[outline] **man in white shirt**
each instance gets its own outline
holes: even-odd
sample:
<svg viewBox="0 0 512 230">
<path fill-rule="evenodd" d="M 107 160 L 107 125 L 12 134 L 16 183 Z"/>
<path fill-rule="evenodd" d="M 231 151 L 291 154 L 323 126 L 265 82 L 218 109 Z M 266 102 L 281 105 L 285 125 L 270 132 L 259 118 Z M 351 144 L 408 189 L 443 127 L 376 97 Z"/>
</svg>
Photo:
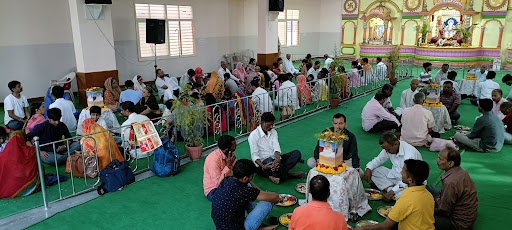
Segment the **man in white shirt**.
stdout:
<svg viewBox="0 0 512 230">
<path fill-rule="evenodd" d="M 440 82 L 448 79 L 447 77 L 449 70 L 449 65 L 447 64 L 443 64 L 440 70 L 437 72 L 435 77 L 434 80 L 435 83 L 440 84 Z"/>
<path fill-rule="evenodd" d="M 30 117 L 30 112 L 28 108 L 29 104 L 25 96 L 21 94 L 23 88 L 19 81 L 12 81 L 7 84 L 12 93 L 7 96 L 4 100 L 4 109 L 5 113 L 4 118 L 4 123 L 7 128 L 14 130 L 21 130 L 29 117 Z"/>
<path fill-rule="evenodd" d="M 377 62 L 375 76 L 377 81 L 383 81 L 386 79 L 387 75 L 387 66 L 382 62 L 382 58 L 380 57 L 378 57 L 376 58 Z"/>
<path fill-rule="evenodd" d="M 324 54 L 324 58 L 325 60 L 323 69 L 324 68 L 328 69 L 330 68 L 330 64 L 334 61 L 332 58 L 330 58 L 328 54 Z"/>
<path fill-rule="evenodd" d="M 262 114 L 266 112 L 273 112 L 273 108 L 271 99 L 267 91 L 264 89 L 260 87 L 258 80 L 254 80 L 250 82 L 252 90 L 253 90 L 252 97 L 255 107 L 255 109 L 259 111 L 259 114 Z"/>
<path fill-rule="evenodd" d="M 486 77 L 488 73 L 487 69 L 487 65 L 483 64 L 480 68 L 480 71 L 475 71 L 475 75 L 478 79 L 480 82 L 484 82 L 487 78 Z"/>
<path fill-rule="evenodd" d="M 496 72 L 494 71 L 488 71 L 488 73 L 484 82 L 480 82 L 476 91 L 476 98 L 472 98 L 470 101 L 473 105 L 478 106 L 478 99 L 491 99 L 492 97 L 492 92 L 494 89 L 498 89 L 500 88 L 499 84 L 494 81 L 495 75 L 496 77 Z"/>
<path fill-rule="evenodd" d="M 229 73 L 225 73 L 224 76 L 224 83 L 225 89 L 228 89 L 232 94 L 237 92 L 238 90 L 238 86 L 234 80 L 232 78 L 231 80 L 231 75 Z"/>
<path fill-rule="evenodd" d="M 165 104 L 166 101 L 173 99 L 175 95 L 178 95 L 179 91 L 179 84 L 177 78 L 173 77 L 171 78 L 167 75 L 165 74 L 163 70 L 159 69 L 156 70 L 157 74 L 157 78 L 155 82 L 155 86 L 156 85 L 158 90 L 158 94 L 164 104 Z"/>
<path fill-rule="evenodd" d="M 314 80 L 317 80 L 318 73 L 321 71 L 320 66 L 320 61 L 315 61 L 314 65 L 308 70 L 308 76 L 313 74 Z"/>
<path fill-rule="evenodd" d="M 288 153 L 281 155 L 281 148 L 278 139 L 278 135 L 274 128 L 275 117 L 271 112 L 262 113 L 260 125 L 250 134 L 248 139 L 252 160 L 257 167 L 257 174 L 261 176 L 268 177 L 273 183 L 278 184 L 289 177 L 300 178 L 305 178 L 307 174 L 304 172 L 289 172 L 301 159 L 301 154 L 299 150 L 294 150 Z"/>
<path fill-rule="evenodd" d="M 384 201 L 390 201 L 393 199 L 397 199 L 401 194 L 402 190 L 406 188 L 407 186 L 402 180 L 401 172 L 404 165 L 404 160 L 411 159 L 422 160 L 422 156 L 416 148 L 404 141 L 399 141 L 395 135 L 391 132 L 387 132 L 382 134 L 379 141 L 382 150 L 377 157 L 376 157 L 366 165 L 366 170 L 363 179 L 369 183 L 373 183 L 378 189 L 388 191 L 383 197 Z M 392 167 L 391 169 L 382 166 L 388 159 L 391 161 Z"/>
<path fill-rule="evenodd" d="M 298 75 L 299 73 L 299 71 L 295 69 L 295 68 L 292 61 L 291 60 L 291 54 L 287 54 L 286 56 L 286 60 L 283 61 L 283 74 L 290 73 L 294 75 Z"/>
<path fill-rule="evenodd" d="M 394 111 L 399 115 L 401 115 L 404 109 L 414 106 L 413 97 L 418 91 L 417 89 L 419 84 L 419 80 L 417 79 L 412 79 L 410 83 L 410 88 L 407 89 L 403 91 L 401 95 L 400 106 Z"/>
<path fill-rule="evenodd" d="M 70 101 L 63 98 L 64 94 L 64 90 L 61 86 L 57 85 L 52 88 L 51 93 L 57 99 L 49 106 L 50 110 L 52 108 L 58 108 L 61 110 L 62 114 L 60 121 L 64 123 L 67 127 L 69 131 L 71 131 L 76 130 L 77 126 L 77 121 L 75 117 L 76 108 L 74 106 L 73 102 Z"/>
<path fill-rule="evenodd" d="M 128 143 L 129 143 L 131 124 L 148 120 L 150 119 L 146 116 L 135 113 L 135 107 L 134 103 L 130 101 L 127 101 L 120 104 L 121 108 L 121 114 L 125 117 L 127 117 L 127 119 L 121 126 L 121 138 L 123 143 L 123 147 L 127 147 Z"/>
<path fill-rule="evenodd" d="M 279 88 L 277 97 L 274 103 L 276 106 L 280 107 L 292 105 L 295 109 L 300 109 L 299 103 L 298 102 L 297 89 L 295 84 L 291 81 L 290 76 L 286 75 L 284 81 Z"/>
<path fill-rule="evenodd" d="M 221 79 L 224 81 L 224 77 L 225 73 L 229 73 L 232 80 L 236 81 L 234 82 L 239 82 L 239 79 L 232 74 L 228 68 L 227 70 L 227 65 L 225 61 L 221 61 L 221 67 L 218 71 L 218 73 Z"/>
<path fill-rule="evenodd" d="M 401 140 L 406 142 L 414 146 L 425 146 L 430 136 L 429 134 L 433 133 L 432 129 L 435 125 L 435 121 L 432 112 L 422 107 L 422 105 L 425 99 L 425 95 L 421 92 L 414 95 L 414 106 L 404 109 L 401 120 L 402 124 L 401 133 Z M 439 137 L 438 135 L 432 136 L 433 137 Z"/>
</svg>

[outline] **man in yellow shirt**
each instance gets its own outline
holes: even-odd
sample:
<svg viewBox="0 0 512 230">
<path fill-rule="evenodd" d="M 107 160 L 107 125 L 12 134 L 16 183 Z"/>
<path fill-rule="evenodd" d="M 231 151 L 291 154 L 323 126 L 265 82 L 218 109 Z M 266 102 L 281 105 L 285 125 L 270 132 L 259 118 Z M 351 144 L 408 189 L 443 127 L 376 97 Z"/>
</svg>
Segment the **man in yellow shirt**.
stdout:
<svg viewBox="0 0 512 230">
<path fill-rule="evenodd" d="M 404 166 L 401 173 L 402 177 L 402 181 L 409 186 L 403 191 L 401 196 L 397 200 L 395 205 L 384 222 L 376 225 L 360 227 L 355 230 L 368 230 L 391 229 L 398 223 L 398 230 L 434 230 L 434 200 L 432 195 L 426 189 L 425 185 L 422 183 L 428 178 L 429 172 L 429 167 L 427 163 L 420 160 L 409 159 L 404 161 Z"/>
</svg>

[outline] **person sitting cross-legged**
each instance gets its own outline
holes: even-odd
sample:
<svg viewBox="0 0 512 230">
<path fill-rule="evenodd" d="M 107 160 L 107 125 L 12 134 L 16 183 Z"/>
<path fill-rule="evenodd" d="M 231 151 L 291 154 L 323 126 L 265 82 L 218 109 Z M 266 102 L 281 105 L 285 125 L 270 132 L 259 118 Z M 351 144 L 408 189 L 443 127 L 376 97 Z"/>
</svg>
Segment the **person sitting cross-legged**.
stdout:
<svg viewBox="0 0 512 230">
<path fill-rule="evenodd" d="M 349 139 L 343 142 L 343 159 L 346 164 L 351 167 L 358 169 L 360 166 L 360 159 L 358 154 L 358 150 L 357 141 L 355 135 L 346 128 L 347 125 L 346 116 L 343 114 L 338 113 L 333 116 L 332 121 L 333 126 L 323 131 L 324 132 L 328 131 L 337 132 L 345 134 Z M 308 164 L 311 168 L 315 167 L 316 163 L 319 158 L 319 143 L 318 141 L 314 151 L 314 162 L 310 162 L 313 160 L 308 160 Z"/>
<path fill-rule="evenodd" d="M 419 80 L 417 79 L 412 79 L 410 83 L 410 88 L 407 89 L 403 91 L 401 95 L 400 105 L 401 106 L 394 110 L 399 115 L 401 115 L 404 109 L 414 106 L 413 97 L 415 94 L 419 92 L 418 90 Z"/>
<path fill-rule="evenodd" d="M 453 82 L 449 81 L 444 81 L 442 85 L 443 89 L 440 96 L 440 102 L 445 106 L 449 113 L 450 118 L 452 125 L 456 123 L 460 118 L 460 114 L 457 111 L 457 109 L 461 103 L 461 95 L 455 90 L 453 86 Z"/>
<path fill-rule="evenodd" d="M 208 200 L 212 201 L 213 194 L 223 179 L 230 176 L 234 166 L 236 160 L 236 156 L 235 152 L 237 145 L 237 143 L 234 137 L 229 135 L 224 135 L 219 138 L 217 143 L 218 149 L 215 150 L 206 157 L 204 165 L 203 184 L 204 193 Z"/>
<path fill-rule="evenodd" d="M 455 149 L 450 147 L 444 149 L 439 152 L 437 162 L 439 169 L 443 170 L 445 174 L 441 175 L 442 187 L 440 191 L 431 186 L 426 187 L 431 192 L 434 197 L 435 203 L 434 215 L 435 221 L 435 228 L 444 230 L 467 229 L 472 229 L 474 223 L 477 217 L 478 200 L 477 196 L 477 192 L 475 184 L 467 171 L 460 167 L 461 159 L 460 153 Z"/>
<path fill-rule="evenodd" d="M 477 101 L 478 103 L 478 99 L 491 99 L 492 97 L 492 91 L 495 89 L 499 89 L 500 87 L 498 83 L 493 80 L 496 76 L 496 72 L 494 71 L 489 71 L 484 82 L 479 83 L 475 94 L 476 98 L 475 98 L 470 99 L 470 101 L 473 105 L 478 106 Z"/>
<path fill-rule="evenodd" d="M 289 176 L 299 178 L 305 178 L 306 173 L 302 172 L 289 172 L 299 161 L 301 158 L 301 152 L 298 150 L 294 150 L 288 153 L 281 155 L 281 148 L 278 139 L 278 135 L 274 128 L 275 117 L 271 112 L 262 113 L 260 125 L 249 135 L 248 140 L 252 159 L 257 168 L 257 173 L 261 176 L 267 177 L 276 184 L 278 184 L 282 181 L 286 180 Z"/>
<path fill-rule="evenodd" d="M 281 199 L 277 193 L 262 191 L 261 189 L 249 186 L 248 185 L 251 181 L 256 171 L 256 167 L 249 159 L 240 159 L 235 164 L 233 168 L 233 176 L 224 178 L 216 189 L 212 197 L 212 203 L 211 218 L 212 218 L 217 230 L 246 229 L 274 229 L 278 226 L 261 226 L 262 222 L 271 211 L 274 203 L 278 203 Z M 260 201 L 253 209 L 249 210 L 247 208 L 251 202 Z M 247 217 L 244 215 L 247 209 Z"/>
<path fill-rule="evenodd" d="M 505 130 L 502 122 L 496 115 L 491 112 L 493 105 L 493 101 L 490 99 L 479 99 L 478 105 L 478 109 L 483 115 L 477 119 L 471 131 L 467 136 L 460 133 L 459 132 L 455 133 L 454 138 L 457 143 L 461 144 L 480 152 L 499 152 L 503 146 L 504 142 L 504 134 Z"/>
<path fill-rule="evenodd" d="M 414 146 L 424 146 L 431 137 L 439 138 L 440 137 L 439 133 L 433 132 L 432 129 L 435 125 L 435 121 L 432 112 L 422 107 L 422 105 L 425 99 L 425 95 L 421 92 L 419 92 L 414 95 L 414 101 L 415 105 L 413 107 L 407 108 L 403 111 L 402 118 L 401 140 L 406 142 Z"/>
<path fill-rule="evenodd" d="M 404 141 L 399 141 L 395 135 L 389 131 L 381 135 L 379 143 L 383 150 L 371 161 L 366 166 L 366 170 L 363 176 L 363 179 L 370 183 L 374 183 L 376 187 L 387 192 L 383 197 L 385 201 L 390 201 L 397 198 L 401 195 L 403 189 L 404 189 L 408 186 L 402 182 L 400 172 L 404 166 L 404 160 L 411 159 L 422 160 L 422 156 L 416 148 Z M 391 161 L 392 167 L 391 169 L 382 166 L 388 159 Z"/>
<path fill-rule="evenodd" d="M 390 113 L 382 106 L 385 102 L 388 97 L 384 92 L 377 92 L 374 97 L 368 101 L 362 111 L 362 126 L 365 131 L 370 132 L 378 132 L 396 130 L 401 125 L 397 118 L 392 114 Z"/>
<path fill-rule="evenodd" d="M 427 163 L 421 160 L 412 159 L 404 160 L 404 165 L 400 173 L 401 175 L 401 182 L 407 184 L 408 187 L 404 190 L 402 195 L 397 200 L 395 204 L 387 216 L 384 222 L 374 225 L 370 225 L 356 228 L 356 230 L 366 230 L 389 229 L 396 228 L 398 223 L 398 229 L 403 230 L 434 230 L 434 198 L 422 183 L 429 177 L 429 167 Z"/>
<path fill-rule="evenodd" d="M 31 114 L 28 108 L 29 106 L 27 99 L 21 92 L 23 91 L 23 87 L 19 81 L 11 81 L 7 84 L 12 93 L 7 96 L 4 100 L 4 123 L 7 128 L 14 130 L 21 130 L 27 121 Z"/>
<path fill-rule="evenodd" d="M 309 192 L 311 195 L 313 200 L 304 206 L 298 207 L 294 210 L 288 229 L 293 230 L 322 230 L 326 229 L 333 230 L 348 230 L 347 224 L 344 215 L 333 210 L 327 202 L 330 195 L 330 182 L 324 175 L 316 175 L 309 181 Z"/>
<path fill-rule="evenodd" d="M 52 94 L 56 99 L 53 103 L 49 105 L 49 108 L 58 108 L 62 112 L 62 116 L 61 121 L 62 122 L 67 126 L 68 130 L 73 131 L 71 130 L 76 130 L 77 126 L 77 121 L 74 114 L 76 111 L 76 109 L 72 101 L 64 99 L 64 88 L 60 86 L 57 85 L 52 88 Z"/>
<path fill-rule="evenodd" d="M 62 115 L 61 109 L 56 108 L 52 108 L 47 111 L 48 120 L 34 127 L 31 132 L 27 136 L 27 145 L 32 146 L 33 137 L 39 137 L 39 143 L 42 145 L 62 140 L 64 136 L 65 139 L 71 138 L 71 134 L 66 126 L 63 122 L 60 122 Z M 73 154 L 81 149 L 80 142 L 72 142 L 67 145 L 66 142 L 60 142 L 53 145 L 48 145 L 40 147 L 40 153 L 41 159 L 44 163 L 61 165 L 65 163 L 68 157 L 68 153 Z"/>
</svg>

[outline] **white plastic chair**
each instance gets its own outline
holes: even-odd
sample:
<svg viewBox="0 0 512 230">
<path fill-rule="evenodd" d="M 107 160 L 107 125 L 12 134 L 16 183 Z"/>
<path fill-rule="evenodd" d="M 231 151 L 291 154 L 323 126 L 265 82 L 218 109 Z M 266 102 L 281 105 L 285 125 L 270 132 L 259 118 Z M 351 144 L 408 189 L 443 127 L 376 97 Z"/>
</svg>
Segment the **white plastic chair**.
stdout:
<svg viewBox="0 0 512 230">
<path fill-rule="evenodd" d="M 50 83 L 50 87 L 54 86 L 55 85 L 61 85 L 64 89 L 64 94 L 66 94 L 67 93 L 70 97 L 72 102 L 74 103 L 74 98 L 72 90 L 71 92 L 72 85 L 71 87 L 71 82 L 76 78 L 76 74 L 75 72 L 71 72 L 67 74 L 67 75 L 60 79 L 56 80 L 51 80 Z"/>
</svg>

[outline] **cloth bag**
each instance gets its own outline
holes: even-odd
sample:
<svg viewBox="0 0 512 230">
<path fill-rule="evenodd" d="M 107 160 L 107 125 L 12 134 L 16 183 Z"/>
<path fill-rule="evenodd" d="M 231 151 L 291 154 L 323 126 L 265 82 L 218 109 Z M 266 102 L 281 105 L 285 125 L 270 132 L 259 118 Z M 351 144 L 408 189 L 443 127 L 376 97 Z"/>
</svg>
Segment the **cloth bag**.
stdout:
<svg viewBox="0 0 512 230">
<path fill-rule="evenodd" d="M 98 158 L 93 155 L 86 155 L 82 156 L 82 154 L 74 154 L 67 158 L 66 167 L 66 173 L 72 173 L 74 177 L 78 177 L 83 178 L 85 177 L 90 178 L 96 178 L 99 172 L 98 163 Z"/>
</svg>

